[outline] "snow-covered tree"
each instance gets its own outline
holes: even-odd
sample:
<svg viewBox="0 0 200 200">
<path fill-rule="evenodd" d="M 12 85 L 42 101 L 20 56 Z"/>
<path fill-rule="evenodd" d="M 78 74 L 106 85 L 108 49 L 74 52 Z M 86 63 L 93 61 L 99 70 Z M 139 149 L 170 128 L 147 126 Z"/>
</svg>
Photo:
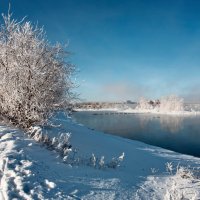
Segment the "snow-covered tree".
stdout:
<svg viewBox="0 0 200 200">
<path fill-rule="evenodd" d="M 175 95 L 171 95 L 166 97 L 161 98 L 160 105 L 160 111 L 168 111 L 166 112 L 175 111 L 183 111 L 184 109 L 184 103 L 183 99 L 178 97 Z"/>
<path fill-rule="evenodd" d="M 71 90 L 74 86 L 72 79 L 75 70 L 75 66 L 66 61 L 69 55 L 69 54 L 61 44 L 52 45 L 47 41 L 46 36 L 42 28 L 35 26 L 30 22 L 25 20 L 19 21 L 12 19 L 12 16 L 9 12 L 8 15 L 3 15 L 4 22 L 0 28 L 0 72 L 1 76 L 0 81 L 0 114 L 5 116 L 13 122 L 23 127 L 28 127 L 34 124 L 44 122 L 54 110 L 69 102 L 73 99 L 74 95 Z"/>
<path fill-rule="evenodd" d="M 146 98 L 141 98 L 136 108 L 136 109 L 141 110 L 152 110 L 160 112 L 174 112 L 179 111 L 177 112 L 184 111 L 184 101 L 183 99 L 178 97 L 175 95 L 169 95 L 171 96 L 162 97 L 161 100 L 157 100 L 155 101 L 149 100 L 151 101 L 144 99 Z"/>
<path fill-rule="evenodd" d="M 139 102 L 136 108 L 136 109 L 143 110 L 149 110 L 153 109 L 153 107 L 149 102 L 149 101 L 142 97 L 143 98 L 140 98 Z"/>
</svg>

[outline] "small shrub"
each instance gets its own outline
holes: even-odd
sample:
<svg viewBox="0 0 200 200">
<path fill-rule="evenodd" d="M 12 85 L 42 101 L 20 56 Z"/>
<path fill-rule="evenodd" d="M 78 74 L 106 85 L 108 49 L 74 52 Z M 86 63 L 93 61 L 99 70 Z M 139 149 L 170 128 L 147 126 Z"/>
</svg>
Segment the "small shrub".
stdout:
<svg viewBox="0 0 200 200">
<path fill-rule="evenodd" d="M 170 173 L 171 175 L 173 172 L 173 166 L 171 162 L 167 162 L 166 165 L 166 171 Z"/>
<path fill-rule="evenodd" d="M 92 156 L 90 158 L 90 165 L 93 167 L 97 166 L 96 165 L 96 158 L 94 154 L 92 152 Z"/>
<path fill-rule="evenodd" d="M 28 135 L 37 142 L 39 142 L 46 146 L 46 147 L 56 151 L 60 154 L 61 157 L 65 157 L 65 161 L 67 157 L 68 157 L 72 150 L 72 147 L 69 141 L 71 134 L 69 133 L 62 133 L 57 137 L 53 137 L 52 139 L 47 135 L 48 134 L 44 135 L 41 128 L 42 127 L 37 126 L 29 128 Z"/>
<path fill-rule="evenodd" d="M 104 156 L 101 156 L 101 157 L 98 164 L 99 164 L 99 168 L 101 169 L 104 168 L 105 161 L 104 160 Z"/>
<path fill-rule="evenodd" d="M 111 162 L 106 165 L 110 168 L 114 168 L 114 169 L 120 166 L 121 163 L 124 159 L 125 154 L 123 151 L 122 155 L 117 158 L 112 158 Z"/>
<path fill-rule="evenodd" d="M 187 168 L 182 166 L 178 166 L 177 168 L 176 175 L 180 176 L 181 178 L 188 179 L 193 179 L 194 178 L 194 174 L 193 174 L 192 170 L 191 170 Z"/>
</svg>

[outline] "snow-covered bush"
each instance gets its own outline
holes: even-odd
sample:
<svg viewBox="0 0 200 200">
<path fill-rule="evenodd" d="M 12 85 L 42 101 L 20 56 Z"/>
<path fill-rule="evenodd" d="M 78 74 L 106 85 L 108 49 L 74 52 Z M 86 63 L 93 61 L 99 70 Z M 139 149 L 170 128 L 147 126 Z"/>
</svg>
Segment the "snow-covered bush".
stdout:
<svg viewBox="0 0 200 200">
<path fill-rule="evenodd" d="M 167 162 L 166 165 L 166 171 L 170 173 L 171 175 L 173 172 L 173 166 L 171 162 Z"/>
<path fill-rule="evenodd" d="M 143 110 L 149 110 L 153 109 L 153 107 L 149 102 L 149 101 L 142 97 L 139 101 L 138 105 L 137 105 L 136 109 Z"/>
<path fill-rule="evenodd" d="M 95 167 L 96 165 L 96 158 L 94 154 L 92 152 L 92 156 L 90 158 L 90 162 L 91 166 Z"/>
<path fill-rule="evenodd" d="M 192 170 L 186 167 L 182 166 L 177 166 L 176 175 L 182 177 L 180 178 L 184 178 L 193 179 L 194 178 L 194 174 Z"/>
<path fill-rule="evenodd" d="M 194 167 L 178 165 L 171 162 L 167 162 L 165 165 L 166 167 L 167 175 L 166 172 L 162 173 L 162 171 L 158 172 L 158 169 L 152 168 L 151 169 L 153 175 L 147 177 L 147 180 L 140 186 L 135 195 L 133 199 L 139 200 L 143 199 L 160 200 L 199 200 L 200 198 L 200 167 L 198 166 Z"/>
<path fill-rule="evenodd" d="M 166 165 L 166 171 L 171 175 L 180 176 L 182 178 L 186 178 L 193 179 L 195 177 L 194 172 L 193 174 L 194 169 L 190 169 L 189 167 L 180 166 L 179 163 L 176 168 L 174 168 L 172 162 L 167 162 Z"/>
<path fill-rule="evenodd" d="M 47 134 L 43 134 L 42 128 L 38 126 L 34 126 L 36 127 L 30 127 L 27 133 L 29 136 L 37 142 L 39 142 L 44 145 L 48 148 L 52 150 L 53 150 L 57 151 L 64 160 L 65 161 L 66 161 L 69 155 L 72 151 L 72 146 L 69 141 L 71 134 L 69 133 L 61 133 L 58 137 L 54 137 L 51 139 Z"/>
<path fill-rule="evenodd" d="M 120 166 L 121 162 L 124 160 L 125 154 L 123 151 L 122 155 L 121 155 L 117 158 L 112 158 L 111 162 L 106 165 L 110 168 L 114 168 L 114 169 Z"/>
<path fill-rule="evenodd" d="M 99 158 L 92 153 L 92 156 L 90 157 L 88 165 L 92 166 L 92 167 L 100 169 L 110 168 L 117 169 L 115 168 L 120 167 L 121 163 L 122 162 L 123 162 L 125 155 L 124 151 L 119 157 L 114 157 L 110 160 L 112 161 L 105 161 L 105 157 L 103 156 L 102 156 Z"/>
<path fill-rule="evenodd" d="M 42 142 L 43 138 L 43 135 L 41 127 L 37 126 L 33 127 L 30 127 L 28 133 L 31 138 L 38 142 Z"/>
<path fill-rule="evenodd" d="M 58 149 L 62 156 L 67 156 L 71 151 L 71 146 L 69 142 L 69 140 L 71 136 L 71 134 L 69 133 L 61 133 L 58 138 L 58 143 L 56 148 Z"/>
<path fill-rule="evenodd" d="M 101 169 L 104 168 L 105 161 L 104 160 L 104 156 L 101 156 L 101 157 L 98 164 L 99 164 L 99 168 Z"/>
<path fill-rule="evenodd" d="M 187 199 L 198 199 L 199 194 L 197 194 L 195 190 L 192 190 L 192 187 L 188 187 L 188 189 L 186 189 L 183 185 L 189 183 L 187 184 L 196 183 L 196 184 L 200 183 L 200 180 L 197 174 L 199 174 L 200 172 L 199 168 L 192 168 L 178 165 L 176 168 L 173 168 L 173 167 L 172 163 L 168 163 L 166 164 L 167 168 L 167 171 L 170 172 L 170 182 L 167 184 L 170 184 L 167 189 L 165 196 L 164 194 L 164 199 L 169 200 L 174 199 L 172 200 Z M 195 186 L 195 184 L 190 185 L 193 186 Z M 197 173 L 195 176 L 195 172 Z"/>
<path fill-rule="evenodd" d="M 145 98 L 141 98 L 136 108 L 138 110 L 145 110 L 150 111 L 152 110 L 160 112 L 169 112 L 184 111 L 184 103 L 183 99 L 178 97 L 174 95 L 169 95 L 171 96 L 162 97 L 161 100 L 153 101 L 146 100 Z"/>
<path fill-rule="evenodd" d="M 19 22 L 11 18 L 11 14 L 6 15 L 8 16 L 3 15 L 4 23 L 0 28 L 0 72 L 1 76 L 0 83 L 0 114 L 6 117 L 14 123 L 26 128 L 31 126 L 31 125 L 45 121 L 54 110 L 60 107 L 64 104 L 67 105 L 74 96 L 71 90 L 74 85 L 71 77 L 75 70 L 74 65 L 73 65 L 66 61 L 69 54 L 61 44 L 51 45 L 47 40 L 43 29 L 32 25 L 31 22 L 23 20 Z"/>
<path fill-rule="evenodd" d="M 179 111 L 183 111 L 184 109 L 184 103 L 183 99 L 178 97 L 174 95 L 172 95 L 165 97 L 161 98 L 160 102 L 160 106 L 159 110 L 164 112 Z"/>
</svg>

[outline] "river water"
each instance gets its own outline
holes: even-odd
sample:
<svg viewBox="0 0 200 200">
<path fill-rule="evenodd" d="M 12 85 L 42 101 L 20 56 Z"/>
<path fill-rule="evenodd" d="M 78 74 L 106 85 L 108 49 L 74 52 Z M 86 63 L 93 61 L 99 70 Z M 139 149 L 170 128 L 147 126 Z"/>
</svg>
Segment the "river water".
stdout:
<svg viewBox="0 0 200 200">
<path fill-rule="evenodd" d="M 97 111 L 93 112 L 89 111 L 82 111 L 73 113 L 72 117 L 79 123 L 83 124 L 89 128 L 104 132 L 104 133 L 111 134 L 126 138 L 143 142 L 152 145 L 160 147 L 171 150 L 177 152 L 195 156 L 200 158 L 200 116 L 179 116 L 165 115 L 143 114 L 122 114 L 105 112 Z"/>
</svg>

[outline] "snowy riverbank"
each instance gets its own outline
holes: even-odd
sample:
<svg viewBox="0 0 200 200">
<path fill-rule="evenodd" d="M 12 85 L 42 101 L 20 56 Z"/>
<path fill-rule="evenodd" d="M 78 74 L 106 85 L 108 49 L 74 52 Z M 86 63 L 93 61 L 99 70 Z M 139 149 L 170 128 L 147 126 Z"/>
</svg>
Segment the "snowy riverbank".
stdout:
<svg viewBox="0 0 200 200">
<path fill-rule="evenodd" d="M 180 115 L 184 116 L 185 115 L 187 116 L 192 115 L 192 116 L 196 115 L 200 115 L 200 111 L 193 111 L 195 110 L 189 111 L 184 110 L 182 111 L 160 111 L 156 109 L 138 109 L 128 108 L 124 109 L 116 108 L 104 108 L 102 109 L 75 109 L 76 112 L 86 111 L 99 112 L 109 112 L 123 114 L 123 113 L 130 114 L 149 114 L 166 115 Z"/>
<path fill-rule="evenodd" d="M 57 153 L 49 150 L 40 144 L 28 138 L 21 131 L 3 126 L 0 129 L 0 199 L 10 199 L 14 198 L 21 199 L 121 199 L 139 199 L 143 200 L 148 199 L 179 199 L 183 196 L 189 199 L 200 199 L 200 180 L 188 173 L 186 169 L 180 168 L 175 175 L 177 165 L 181 166 L 200 167 L 200 158 L 180 154 L 134 141 L 105 134 L 90 130 L 83 126 L 77 124 L 69 119 L 59 116 L 52 122 L 60 126 L 45 129 L 52 137 L 59 131 L 71 132 L 71 145 L 78 150 L 78 156 L 85 158 L 89 158 L 93 152 L 97 157 L 105 156 L 105 161 L 109 161 L 112 157 L 119 156 L 123 151 L 125 154 L 125 159 L 120 167 L 116 169 L 98 169 L 85 165 L 71 166 L 62 162 Z M 168 171 L 170 171 L 170 162 L 172 162 L 174 170 L 170 172 L 166 172 L 166 163 L 168 163 Z M 200 169 L 194 168 L 198 171 Z"/>
</svg>

